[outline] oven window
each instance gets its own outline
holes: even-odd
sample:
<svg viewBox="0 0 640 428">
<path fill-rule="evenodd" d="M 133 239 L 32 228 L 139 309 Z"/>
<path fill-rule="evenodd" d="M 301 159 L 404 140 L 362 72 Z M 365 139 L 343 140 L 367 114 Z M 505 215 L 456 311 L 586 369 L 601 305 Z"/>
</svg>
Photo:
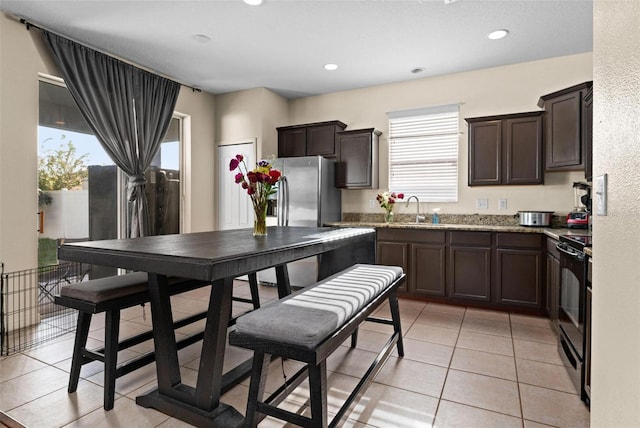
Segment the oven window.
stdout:
<svg viewBox="0 0 640 428">
<path fill-rule="evenodd" d="M 562 315 L 572 322 L 575 327 L 579 327 L 581 318 L 580 315 L 580 282 L 576 276 L 569 269 L 563 268 L 561 276 L 560 309 L 563 313 Z"/>
<path fill-rule="evenodd" d="M 562 253 L 560 258 L 561 266 L 561 279 L 559 297 L 558 319 L 560 328 L 564 335 L 571 345 L 580 360 L 582 359 L 584 319 L 584 259 Z"/>
</svg>

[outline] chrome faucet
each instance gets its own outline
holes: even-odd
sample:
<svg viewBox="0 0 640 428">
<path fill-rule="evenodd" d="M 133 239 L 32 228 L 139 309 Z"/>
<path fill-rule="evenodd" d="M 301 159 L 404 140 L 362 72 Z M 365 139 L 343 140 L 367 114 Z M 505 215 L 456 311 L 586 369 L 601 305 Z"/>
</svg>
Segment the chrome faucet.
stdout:
<svg viewBox="0 0 640 428">
<path fill-rule="evenodd" d="M 412 198 L 416 198 L 416 223 L 418 223 L 422 220 L 425 220 L 425 216 L 420 215 L 420 208 L 419 206 L 420 202 L 418 197 L 414 195 L 413 195 L 408 198 L 406 202 L 406 206 L 408 207 L 410 202 Z"/>
</svg>

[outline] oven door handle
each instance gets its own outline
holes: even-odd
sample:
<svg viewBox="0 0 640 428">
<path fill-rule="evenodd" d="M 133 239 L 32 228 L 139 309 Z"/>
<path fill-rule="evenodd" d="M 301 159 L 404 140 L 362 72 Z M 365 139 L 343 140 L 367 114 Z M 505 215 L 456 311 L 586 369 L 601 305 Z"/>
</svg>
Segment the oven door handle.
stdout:
<svg viewBox="0 0 640 428">
<path fill-rule="evenodd" d="M 558 243 L 557 245 L 556 243 L 556 249 L 566 255 L 579 261 L 585 261 L 585 254 L 576 250 L 571 251 L 568 246 L 562 243 Z"/>
</svg>

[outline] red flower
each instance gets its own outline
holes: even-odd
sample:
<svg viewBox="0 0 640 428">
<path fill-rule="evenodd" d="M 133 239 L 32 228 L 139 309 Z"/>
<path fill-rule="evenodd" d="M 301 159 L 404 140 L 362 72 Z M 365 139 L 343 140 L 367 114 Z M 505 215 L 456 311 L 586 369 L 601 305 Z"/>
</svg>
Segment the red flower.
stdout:
<svg viewBox="0 0 640 428">
<path fill-rule="evenodd" d="M 249 171 L 244 161 L 244 157 L 239 154 L 230 160 L 229 167 L 230 171 L 238 170 L 234 177 L 235 182 L 241 186 L 247 193 L 250 196 L 256 216 L 263 216 L 266 211 L 269 196 L 274 194 L 277 190 L 276 186 L 281 176 L 281 172 L 272 168 L 271 163 L 266 160 L 261 160 L 253 170 Z"/>
<path fill-rule="evenodd" d="M 384 209 L 388 212 L 392 211 L 397 200 L 404 198 L 404 193 L 399 193 L 386 191 L 376 195 L 376 199 L 380 205 L 380 207 Z"/>
<path fill-rule="evenodd" d="M 270 176 L 269 183 L 269 184 L 273 185 L 277 183 L 277 182 L 281 176 L 281 172 L 277 170 L 270 170 L 269 173 L 269 178 Z"/>
<path fill-rule="evenodd" d="M 240 164 L 243 160 L 243 156 L 240 154 L 238 154 L 234 157 L 236 158 L 232 158 L 229 165 L 229 169 L 230 171 L 234 171 Z"/>
</svg>

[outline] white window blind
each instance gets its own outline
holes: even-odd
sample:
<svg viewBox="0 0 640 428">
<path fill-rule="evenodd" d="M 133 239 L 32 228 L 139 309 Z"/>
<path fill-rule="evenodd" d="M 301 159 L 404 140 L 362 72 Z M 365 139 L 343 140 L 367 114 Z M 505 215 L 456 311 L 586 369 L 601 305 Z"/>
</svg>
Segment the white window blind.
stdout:
<svg viewBox="0 0 640 428">
<path fill-rule="evenodd" d="M 459 106 L 456 104 L 431 108 L 393 112 L 388 113 L 389 123 L 389 190 L 403 193 L 408 196 L 415 195 L 423 202 L 457 202 L 458 176 Z"/>
</svg>

